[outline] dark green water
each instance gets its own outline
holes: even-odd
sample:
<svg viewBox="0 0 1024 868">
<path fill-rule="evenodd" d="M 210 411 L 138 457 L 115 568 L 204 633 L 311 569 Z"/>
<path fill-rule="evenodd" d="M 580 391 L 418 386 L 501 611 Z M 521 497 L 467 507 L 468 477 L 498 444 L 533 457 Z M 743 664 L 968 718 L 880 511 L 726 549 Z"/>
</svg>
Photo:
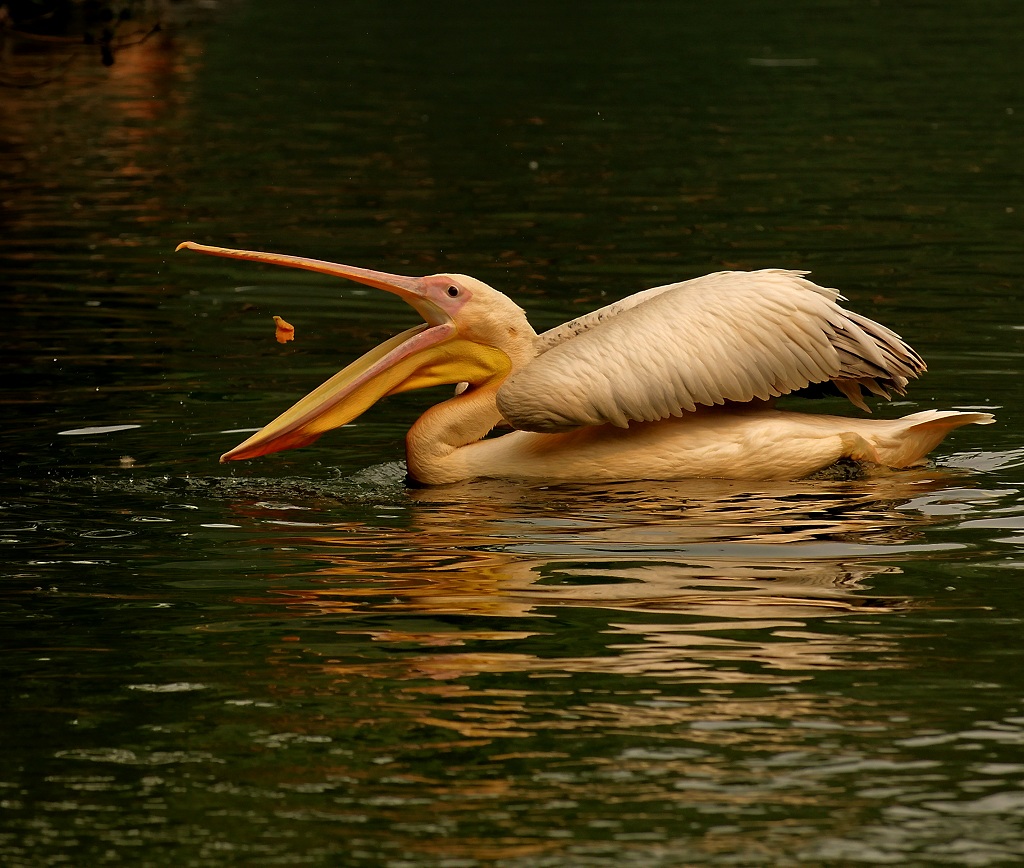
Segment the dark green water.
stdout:
<svg viewBox="0 0 1024 868">
<path fill-rule="evenodd" d="M 279 0 L 227 4 L 123 51 L 109 69 L 85 52 L 49 85 L 0 92 L 0 314 L 5 322 L 2 457 L 0 860 L 5 865 L 568 865 L 1015 864 L 1024 840 L 1024 560 L 1021 243 L 1024 214 L 1023 8 L 1016 2 L 595 3 L 577 6 L 352 2 L 300 10 Z M 224 469 L 215 459 L 360 352 L 417 320 L 398 300 L 314 276 L 170 252 L 183 239 L 296 253 L 413 274 L 466 271 L 515 296 L 544 328 L 638 289 L 725 268 L 801 267 L 907 337 L 932 369 L 887 416 L 935 407 L 992 409 L 1000 424 L 955 432 L 927 469 L 856 482 L 634 484 L 595 488 L 478 483 L 426 491 L 404 487 L 401 436 L 432 395 L 400 395 L 310 448 Z M 8 59 L 17 74 L 41 77 L 68 58 L 24 51 Z M 272 313 L 297 325 L 294 344 L 273 341 Z"/>
</svg>

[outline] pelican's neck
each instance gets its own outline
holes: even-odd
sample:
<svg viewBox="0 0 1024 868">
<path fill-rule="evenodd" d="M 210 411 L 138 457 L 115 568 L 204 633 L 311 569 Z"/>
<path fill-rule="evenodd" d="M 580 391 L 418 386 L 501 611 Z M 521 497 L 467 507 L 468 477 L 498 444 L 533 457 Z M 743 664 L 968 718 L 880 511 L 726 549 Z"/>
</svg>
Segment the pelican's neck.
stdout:
<svg viewBox="0 0 1024 868">
<path fill-rule="evenodd" d="M 407 466 L 410 475 L 419 482 L 427 484 L 441 484 L 459 481 L 480 475 L 478 471 L 471 469 L 466 447 L 479 441 L 504 419 L 495 404 L 497 392 L 506 377 L 528 365 L 537 354 L 537 336 L 522 310 L 502 294 L 494 293 L 515 311 L 495 321 L 490 334 L 483 336 L 483 344 L 499 350 L 507 356 L 509 368 L 482 382 L 472 385 L 463 393 L 430 408 L 412 426 L 406 437 Z"/>
<path fill-rule="evenodd" d="M 460 449 L 483 438 L 503 419 L 497 409 L 495 398 L 500 382 L 487 382 L 430 408 L 412 426 L 406 437 L 407 464 L 410 475 L 419 482 L 426 484 L 441 484 L 459 481 L 471 476 L 459 454 Z"/>
</svg>

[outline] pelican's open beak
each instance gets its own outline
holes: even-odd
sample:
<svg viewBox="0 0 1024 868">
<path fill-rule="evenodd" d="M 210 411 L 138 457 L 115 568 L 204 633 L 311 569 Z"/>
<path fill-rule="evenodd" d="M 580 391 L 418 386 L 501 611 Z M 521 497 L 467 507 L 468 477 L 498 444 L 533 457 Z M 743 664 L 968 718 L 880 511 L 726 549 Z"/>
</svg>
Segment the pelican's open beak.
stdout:
<svg viewBox="0 0 1024 868">
<path fill-rule="evenodd" d="M 344 278 L 394 293 L 415 308 L 426 322 L 399 334 L 357 359 L 240 445 L 221 456 L 221 462 L 252 458 L 278 451 L 309 445 L 325 432 L 350 422 L 386 395 L 430 386 L 463 382 L 479 383 L 508 373 L 512 364 L 502 351 L 461 338 L 455 322 L 444 309 L 427 295 L 429 278 L 412 278 L 295 256 L 208 246 L 186 241 L 175 248 L 194 250 L 212 255 L 294 267 Z"/>
</svg>

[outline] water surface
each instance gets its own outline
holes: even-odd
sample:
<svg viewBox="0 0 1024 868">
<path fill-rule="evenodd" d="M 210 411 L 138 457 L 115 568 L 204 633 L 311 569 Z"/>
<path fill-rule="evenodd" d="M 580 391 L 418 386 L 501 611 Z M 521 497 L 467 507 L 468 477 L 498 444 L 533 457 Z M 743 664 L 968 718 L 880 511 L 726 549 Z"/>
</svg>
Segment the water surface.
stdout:
<svg viewBox="0 0 1024 868">
<path fill-rule="evenodd" d="M 1021 13 L 1015 3 L 868 5 L 853 3 L 590 4 L 585 17 L 543 5 L 438 8 L 413 1 L 296 11 L 282 2 L 236 3 L 168 18 L 161 33 L 101 64 L 95 55 L 13 54 L 18 75 L 60 69 L 52 82 L 6 91 L 0 104 L 4 357 L 0 611 L 6 669 L 0 767 L 0 849 L 5 864 L 259 864 L 522 865 L 1006 864 L 1018 859 L 1024 824 L 1021 445 L 1020 150 Z M 215 458 L 361 352 L 417 320 L 397 299 L 311 275 L 170 252 L 182 239 L 299 253 L 398 272 L 467 271 L 516 297 L 541 329 L 644 287 L 724 268 L 804 268 L 912 341 L 932 370 L 883 416 L 936 407 L 995 411 L 999 425 L 955 431 L 926 468 L 862 480 L 753 484 L 722 481 L 559 486 L 480 482 L 428 490 L 405 486 L 401 436 L 433 394 L 399 395 L 311 448 L 225 468 Z M 297 325 L 295 343 L 273 341 L 273 313 Z"/>
</svg>

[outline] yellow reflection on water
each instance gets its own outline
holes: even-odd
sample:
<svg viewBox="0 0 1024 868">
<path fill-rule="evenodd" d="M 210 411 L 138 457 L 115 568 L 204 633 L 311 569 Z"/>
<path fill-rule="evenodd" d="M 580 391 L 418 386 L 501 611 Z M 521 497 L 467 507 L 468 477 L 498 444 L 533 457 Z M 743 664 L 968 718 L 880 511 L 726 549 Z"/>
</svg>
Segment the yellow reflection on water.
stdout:
<svg viewBox="0 0 1024 868">
<path fill-rule="evenodd" d="M 756 488 L 724 482 L 540 489 L 489 482 L 413 493 L 389 514 L 404 510 L 399 526 L 385 527 L 349 520 L 291 541 L 311 568 L 280 578 L 271 602 L 277 612 L 329 622 L 336 635 L 415 650 L 390 659 L 332 661 L 324 665 L 341 681 L 363 677 L 452 682 L 486 673 L 529 673 L 532 677 L 557 678 L 583 673 L 633 675 L 716 684 L 790 684 L 827 669 L 889 668 L 902 665 L 897 640 L 885 630 L 885 618 L 912 605 L 909 599 L 871 593 L 872 581 L 901 572 L 895 563 L 913 557 L 942 557 L 943 546 L 924 543 L 921 531 L 932 519 L 905 506 L 948 483 L 922 471 L 851 484 L 789 483 Z M 547 633 L 542 619 L 569 619 L 572 611 L 599 617 L 583 653 L 568 639 L 555 650 L 533 651 Z M 373 613 L 381 622 L 368 629 L 365 617 L 348 619 Z M 483 619 L 517 619 L 512 625 Z M 476 723 L 462 734 L 479 734 Z"/>
</svg>

